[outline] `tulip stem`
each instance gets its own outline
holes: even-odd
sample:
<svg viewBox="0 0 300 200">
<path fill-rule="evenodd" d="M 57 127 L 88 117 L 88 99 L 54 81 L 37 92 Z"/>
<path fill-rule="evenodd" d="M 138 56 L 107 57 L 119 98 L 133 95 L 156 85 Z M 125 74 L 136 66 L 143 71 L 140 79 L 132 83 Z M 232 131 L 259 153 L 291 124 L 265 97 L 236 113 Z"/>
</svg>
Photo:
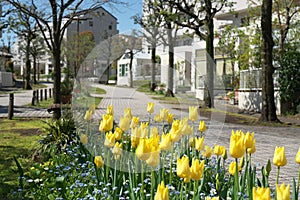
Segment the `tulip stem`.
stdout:
<svg viewBox="0 0 300 200">
<path fill-rule="evenodd" d="M 172 184 L 172 175 L 173 171 L 172 171 L 173 157 L 174 152 L 173 143 L 172 146 L 171 156 L 170 163 L 170 169 L 169 180 L 169 184 Z"/>
<path fill-rule="evenodd" d="M 154 170 L 156 169 L 152 168 L 151 175 L 151 199 L 153 199 L 154 189 L 155 182 L 154 177 Z"/>
<path fill-rule="evenodd" d="M 238 170 L 238 158 L 235 158 L 236 166 L 234 178 L 234 186 L 233 199 L 236 200 L 238 199 L 239 183 Z"/>
<path fill-rule="evenodd" d="M 280 166 L 278 166 L 277 174 L 276 179 L 276 184 L 280 183 L 279 182 L 279 178 L 280 170 Z"/>
<path fill-rule="evenodd" d="M 300 166 L 299 168 L 298 177 L 298 181 L 296 190 L 296 194 L 299 195 L 300 179 Z"/>
</svg>

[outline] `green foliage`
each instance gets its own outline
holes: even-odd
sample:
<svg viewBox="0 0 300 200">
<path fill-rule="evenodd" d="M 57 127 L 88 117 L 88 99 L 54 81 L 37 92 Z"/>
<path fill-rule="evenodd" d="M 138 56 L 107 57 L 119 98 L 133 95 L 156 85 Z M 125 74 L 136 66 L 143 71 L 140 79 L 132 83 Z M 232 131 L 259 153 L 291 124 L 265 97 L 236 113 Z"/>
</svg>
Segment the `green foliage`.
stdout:
<svg viewBox="0 0 300 200">
<path fill-rule="evenodd" d="M 279 73 L 279 83 L 281 100 L 286 103 L 290 102 L 289 109 L 289 111 L 293 113 L 294 115 L 297 111 L 297 106 L 298 106 L 300 102 L 300 97 L 299 99 L 300 94 L 299 90 L 300 84 L 300 51 L 290 50 L 283 55 L 279 62 L 281 67 Z"/>
<path fill-rule="evenodd" d="M 43 127 L 43 130 L 48 134 L 41 141 L 42 146 L 41 150 L 41 154 L 50 156 L 62 151 L 62 150 L 66 148 L 66 145 L 70 144 L 72 141 L 76 140 L 75 134 L 76 130 L 75 127 L 75 123 L 71 112 L 69 111 L 65 111 L 62 117 L 58 120 L 53 120 L 45 121 L 46 126 Z"/>
</svg>

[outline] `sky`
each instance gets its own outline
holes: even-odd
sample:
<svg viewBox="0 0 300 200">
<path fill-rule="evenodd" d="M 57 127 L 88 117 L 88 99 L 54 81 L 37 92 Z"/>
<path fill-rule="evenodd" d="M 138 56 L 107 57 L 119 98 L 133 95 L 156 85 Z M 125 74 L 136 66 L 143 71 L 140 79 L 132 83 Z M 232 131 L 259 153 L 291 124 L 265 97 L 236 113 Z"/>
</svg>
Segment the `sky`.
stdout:
<svg viewBox="0 0 300 200">
<path fill-rule="evenodd" d="M 124 2 L 128 3 L 128 6 L 120 5 L 116 6 L 116 8 L 112 8 L 104 6 L 102 6 L 106 9 L 113 15 L 118 19 L 118 27 L 117 27 L 120 33 L 124 33 L 129 31 L 132 29 L 139 29 L 140 27 L 139 25 L 135 24 L 134 23 L 133 19 L 131 19 L 131 17 L 137 14 L 142 14 L 142 1 L 144 0 L 124 0 Z"/>
</svg>

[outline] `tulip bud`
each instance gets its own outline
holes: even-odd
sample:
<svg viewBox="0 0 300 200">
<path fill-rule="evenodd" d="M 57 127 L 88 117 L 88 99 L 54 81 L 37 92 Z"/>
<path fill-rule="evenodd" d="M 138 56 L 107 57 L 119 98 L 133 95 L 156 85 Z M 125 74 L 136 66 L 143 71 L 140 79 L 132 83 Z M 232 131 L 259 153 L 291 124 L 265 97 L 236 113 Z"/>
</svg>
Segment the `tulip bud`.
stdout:
<svg viewBox="0 0 300 200">
<path fill-rule="evenodd" d="M 193 122 L 197 120 L 198 118 L 198 107 L 196 106 L 189 106 L 189 119 Z"/>
<path fill-rule="evenodd" d="M 296 163 L 300 164 L 300 149 L 299 147 L 298 153 L 296 155 L 295 159 Z"/>
<path fill-rule="evenodd" d="M 202 133 L 206 131 L 206 125 L 204 121 L 200 121 L 199 124 L 198 130 Z"/>
<path fill-rule="evenodd" d="M 147 108 L 147 112 L 151 114 L 152 113 L 154 112 L 154 103 L 153 102 L 149 102 Z"/>
<path fill-rule="evenodd" d="M 285 155 L 285 151 L 284 147 L 276 147 L 274 152 L 273 163 L 275 165 L 279 167 L 284 166 L 287 164 L 286 156 Z"/>
<path fill-rule="evenodd" d="M 130 125 L 130 119 L 126 117 L 120 117 L 119 126 L 122 130 L 123 131 L 127 131 L 129 129 Z"/>
<path fill-rule="evenodd" d="M 104 163 L 102 157 L 100 156 L 95 156 L 94 161 L 95 164 L 97 168 L 101 168 L 102 167 Z"/>
<path fill-rule="evenodd" d="M 80 142 L 84 145 L 86 145 L 88 142 L 88 138 L 86 134 L 82 134 L 80 138 Z"/>
<path fill-rule="evenodd" d="M 107 114 L 109 115 L 113 115 L 114 114 L 113 110 L 113 106 L 111 105 L 110 104 L 107 108 Z"/>
</svg>

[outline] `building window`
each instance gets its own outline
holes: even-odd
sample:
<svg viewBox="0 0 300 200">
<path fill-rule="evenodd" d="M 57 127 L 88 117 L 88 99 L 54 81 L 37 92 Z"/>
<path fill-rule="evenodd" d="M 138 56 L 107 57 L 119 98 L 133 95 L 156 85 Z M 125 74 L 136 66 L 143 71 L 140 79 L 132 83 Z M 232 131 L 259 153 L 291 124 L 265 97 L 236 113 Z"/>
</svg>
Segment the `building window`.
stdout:
<svg viewBox="0 0 300 200">
<path fill-rule="evenodd" d="M 112 30 L 112 25 L 109 25 L 108 28 L 110 30 Z"/>
<path fill-rule="evenodd" d="M 92 27 L 93 27 L 93 21 L 89 21 L 89 26 Z"/>
<path fill-rule="evenodd" d="M 151 46 L 148 46 L 148 50 L 147 51 L 149 55 L 151 51 Z"/>
<path fill-rule="evenodd" d="M 128 64 L 120 64 L 119 67 L 119 76 L 121 77 L 124 76 L 122 77 L 129 75 L 127 74 L 128 70 Z"/>
</svg>

